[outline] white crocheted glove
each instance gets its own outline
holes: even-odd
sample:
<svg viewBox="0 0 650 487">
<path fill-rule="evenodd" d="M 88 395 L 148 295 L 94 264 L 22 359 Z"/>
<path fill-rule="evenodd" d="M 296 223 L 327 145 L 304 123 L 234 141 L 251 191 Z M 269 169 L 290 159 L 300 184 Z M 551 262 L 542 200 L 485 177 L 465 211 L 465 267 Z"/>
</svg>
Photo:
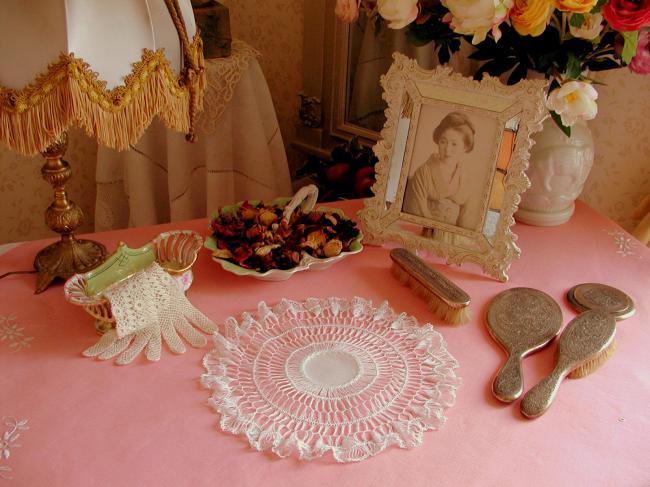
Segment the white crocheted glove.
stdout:
<svg viewBox="0 0 650 487">
<path fill-rule="evenodd" d="M 120 333 L 119 320 L 116 328 L 106 332 L 96 344 L 84 351 L 83 355 L 104 360 L 118 356 L 115 363 L 119 365 L 129 364 L 143 349 L 148 360 L 157 361 L 161 356 L 161 337 L 165 340 L 170 350 L 177 354 L 184 353 L 186 349 L 181 336 L 193 347 L 198 348 L 207 345 L 207 339 L 195 327 L 206 333 L 214 333 L 217 329 L 215 324 L 189 302 L 175 280 L 155 263 L 147 269 L 132 277 L 128 286 L 121 287 L 108 293 L 106 297 L 110 299 L 113 313 L 127 318 L 130 325 L 137 322 L 138 315 L 143 317 L 142 323 L 132 327 L 135 331 Z M 121 310 L 116 313 L 115 305 Z M 147 292 L 141 292 L 144 286 Z M 143 301 L 144 297 L 152 301 Z M 129 304 L 134 305 L 126 308 Z"/>
</svg>

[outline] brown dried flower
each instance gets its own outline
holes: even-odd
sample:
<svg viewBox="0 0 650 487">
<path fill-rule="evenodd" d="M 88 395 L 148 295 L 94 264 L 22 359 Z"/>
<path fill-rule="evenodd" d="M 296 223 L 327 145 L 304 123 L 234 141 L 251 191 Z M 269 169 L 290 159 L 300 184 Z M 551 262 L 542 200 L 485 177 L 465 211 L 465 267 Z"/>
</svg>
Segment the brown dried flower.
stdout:
<svg viewBox="0 0 650 487">
<path fill-rule="evenodd" d="M 270 206 L 261 203 L 253 204 L 245 201 L 236 212 L 219 214 L 210 224 L 218 249 L 214 253 L 215 257 L 227 259 L 243 267 L 263 272 L 270 269 L 289 269 L 299 265 L 303 256 L 307 253 L 315 257 L 332 257 L 348 250 L 351 242 L 360 235 L 355 222 L 342 218 L 339 214 L 314 211 L 305 215 L 299 207 L 292 215 L 288 223 L 281 218 L 284 207 Z"/>
<path fill-rule="evenodd" d="M 323 248 L 323 252 L 326 257 L 333 257 L 338 255 L 341 253 L 343 246 L 341 241 L 337 239 L 332 239 L 325 244 Z"/>
</svg>

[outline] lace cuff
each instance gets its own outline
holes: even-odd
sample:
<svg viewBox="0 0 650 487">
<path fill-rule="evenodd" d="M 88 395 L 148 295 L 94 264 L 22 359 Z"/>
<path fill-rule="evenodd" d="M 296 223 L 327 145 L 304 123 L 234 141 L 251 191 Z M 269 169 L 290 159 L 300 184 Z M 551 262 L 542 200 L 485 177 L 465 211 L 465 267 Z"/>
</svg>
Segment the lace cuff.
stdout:
<svg viewBox="0 0 650 487">
<path fill-rule="evenodd" d="M 168 274 L 166 274 L 158 264 L 154 262 L 146 269 L 135 274 L 124 281 L 104 291 L 104 296 L 111 302 L 111 309 L 116 322 L 116 334 L 120 338 L 143 329 L 155 324 L 158 319 L 158 310 L 161 305 L 166 305 L 162 301 L 169 301 L 166 291 Z"/>
</svg>

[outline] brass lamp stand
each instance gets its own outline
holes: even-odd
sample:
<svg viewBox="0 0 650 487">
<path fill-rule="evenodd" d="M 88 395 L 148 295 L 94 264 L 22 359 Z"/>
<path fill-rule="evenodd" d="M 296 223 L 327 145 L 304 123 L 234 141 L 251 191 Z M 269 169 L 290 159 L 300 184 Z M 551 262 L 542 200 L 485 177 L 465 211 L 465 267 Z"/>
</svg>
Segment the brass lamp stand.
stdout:
<svg viewBox="0 0 650 487">
<path fill-rule="evenodd" d="M 89 240 L 82 240 L 75 238 L 74 231 L 83 222 L 83 213 L 79 206 L 68 199 L 64 186 L 71 176 L 71 170 L 69 164 L 62 159 L 67 147 L 67 133 L 63 132 L 57 141 L 51 144 L 42 154 L 46 161 L 41 170 L 44 179 L 54 187 L 54 201 L 47 209 L 45 213 L 45 221 L 49 228 L 61 235 L 61 240 L 39 251 L 34 261 L 34 266 L 38 273 L 37 284 L 35 294 L 40 293 L 46 289 L 55 278 L 67 279 L 76 273 L 83 273 L 99 265 L 104 259 L 106 255 L 106 249 L 102 244 Z"/>
</svg>

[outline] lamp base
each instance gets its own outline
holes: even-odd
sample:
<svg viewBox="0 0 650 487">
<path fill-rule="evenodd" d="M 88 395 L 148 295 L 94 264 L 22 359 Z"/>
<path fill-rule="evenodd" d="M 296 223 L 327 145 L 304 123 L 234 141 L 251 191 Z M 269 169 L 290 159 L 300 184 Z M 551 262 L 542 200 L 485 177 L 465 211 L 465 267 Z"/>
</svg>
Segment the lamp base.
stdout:
<svg viewBox="0 0 650 487">
<path fill-rule="evenodd" d="M 42 154 L 46 161 L 41 170 L 44 179 L 54 187 L 54 200 L 47 209 L 45 213 L 45 221 L 49 228 L 62 235 L 60 241 L 46 247 L 39 252 L 34 261 L 34 267 L 39 272 L 35 294 L 43 292 L 56 278 L 67 279 L 77 273 L 84 273 L 99 265 L 104 259 L 106 255 L 106 248 L 101 244 L 93 241 L 76 239 L 74 233 L 83 220 L 83 213 L 80 207 L 72 201 L 68 200 L 65 185 L 71 175 L 70 165 L 62 157 L 67 147 L 67 135 L 64 131 L 58 139 L 47 148 Z"/>
<path fill-rule="evenodd" d="M 38 272 L 36 294 L 43 292 L 55 278 L 67 279 L 77 273 L 84 273 L 99 265 L 105 259 L 106 249 L 101 243 L 89 240 L 80 240 L 70 236 L 63 236 L 61 240 L 42 249 L 37 255 L 34 261 L 34 267 Z"/>
</svg>

